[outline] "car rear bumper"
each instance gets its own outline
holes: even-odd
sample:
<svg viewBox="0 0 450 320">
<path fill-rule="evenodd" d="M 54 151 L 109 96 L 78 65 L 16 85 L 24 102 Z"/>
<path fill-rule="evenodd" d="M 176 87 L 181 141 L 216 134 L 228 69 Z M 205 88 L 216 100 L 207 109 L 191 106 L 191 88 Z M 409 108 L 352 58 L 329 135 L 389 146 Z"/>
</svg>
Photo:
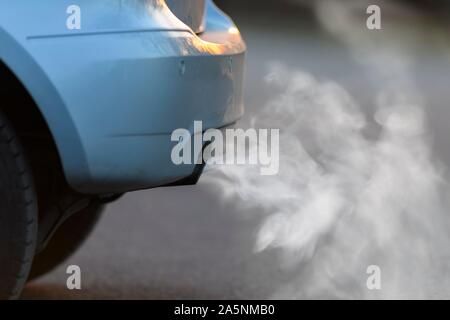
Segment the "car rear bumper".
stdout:
<svg viewBox="0 0 450 320">
<path fill-rule="evenodd" d="M 203 129 L 223 127 L 235 122 L 243 115 L 242 94 L 244 66 L 245 44 L 231 21 L 208 0 L 205 29 L 201 37 L 189 30 L 174 30 L 140 31 L 64 38 L 59 39 L 68 51 L 75 47 L 89 48 L 91 44 L 103 42 L 104 47 L 101 51 L 84 53 L 84 59 L 76 58 L 71 64 L 76 67 L 58 71 L 69 73 L 53 76 L 62 78 L 54 81 L 68 107 L 82 147 L 84 163 L 65 162 L 64 158 L 75 152 L 62 142 L 57 145 L 62 152 L 63 164 L 68 182 L 75 189 L 84 193 L 118 193 L 161 186 L 182 180 L 198 172 L 194 165 L 174 165 L 171 160 L 171 153 L 175 142 L 170 141 L 174 129 L 183 128 L 193 131 L 194 121 L 203 121 Z M 73 79 L 69 86 L 60 83 L 62 79 Z M 41 39 L 39 46 L 45 46 L 45 39 Z"/>
</svg>

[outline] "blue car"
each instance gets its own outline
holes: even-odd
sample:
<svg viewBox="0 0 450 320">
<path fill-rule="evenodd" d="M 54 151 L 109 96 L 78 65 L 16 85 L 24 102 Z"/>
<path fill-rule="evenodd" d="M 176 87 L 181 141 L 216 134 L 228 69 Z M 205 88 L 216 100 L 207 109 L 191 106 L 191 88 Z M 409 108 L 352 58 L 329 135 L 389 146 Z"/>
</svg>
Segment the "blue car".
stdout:
<svg viewBox="0 0 450 320">
<path fill-rule="evenodd" d="M 17 298 L 26 282 L 48 272 L 70 255 L 81 243 L 95 224 L 105 205 L 127 192 L 163 186 L 195 184 L 202 171 L 202 164 L 176 165 L 170 158 L 175 142 L 171 138 L 172 132 L 179 128 L 188 129 L 194 135 L 193 121 L 202 121 L 203 129 L 225 127 L 237 121 L 243 114 L 242 93 L 244 62 L 246 47 L 236 26 L 211 0 L 13 0 L 0 0 L 0 202 L 0 298 Z"/>
</svg>

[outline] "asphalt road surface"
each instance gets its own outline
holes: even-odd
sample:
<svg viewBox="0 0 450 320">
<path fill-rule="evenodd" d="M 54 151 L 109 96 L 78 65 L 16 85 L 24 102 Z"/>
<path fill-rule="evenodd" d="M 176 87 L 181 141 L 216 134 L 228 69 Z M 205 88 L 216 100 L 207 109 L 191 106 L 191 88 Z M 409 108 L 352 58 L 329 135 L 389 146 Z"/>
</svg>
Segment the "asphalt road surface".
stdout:
<svg viewBox="0 0 450 320">
<path fill-rule="evenodd" d="M 198 186 L 166 188 L 130 193 L 110 206 L 93 234 L 78 253 L 53 272 L 28 285 L 22 297 L 32 299 L 173 299 L 249 299 L 270 297 L 281 282 L 290 280 L 279 266 L 276 250 L 263 253 L 254 253 L 255 235 L 261 223 L 260 217 L 242 209 L 243 204 L 237 203 L 224 205 L 217 191 L 200 182 Z M 375 85 L 362 76 L 363 72 L 351 57 L 347 46 L 323 31 L 309 12 L 294 7 L 260 10 L 251 14 L 245 10 L 236 13 L 230 6 L 230 12 L 236 19 L 249 46 L 246 86 L 246 97 L 247 114 L 244 123 L 264 105 L 273 92 L 262 80 L 267 72 L 267 66 L 270 61 L 280 61 L 292 69 L 304 70 L 317 76 L 334 80 L 344 86 L 369 111 L 373 104 L 371 91 Z M 428 111 L 435 140 L 435 152 L 450 166 L 450 114 L 448 86 L 450 75 L 448 32 L 441 45 L 433 45 L 426 33 L 421 39 L 424 49 L 417 52 L 420 63 L 416 71 L 417 81 L 426 93 Z M 82 272 L 82 291 L 69 291 L 66 287 L 66 267 L 72 264 L 80 265 Z M 450 297 L 444 292 L 439 292 L 435 295 Z"/>
</svg>

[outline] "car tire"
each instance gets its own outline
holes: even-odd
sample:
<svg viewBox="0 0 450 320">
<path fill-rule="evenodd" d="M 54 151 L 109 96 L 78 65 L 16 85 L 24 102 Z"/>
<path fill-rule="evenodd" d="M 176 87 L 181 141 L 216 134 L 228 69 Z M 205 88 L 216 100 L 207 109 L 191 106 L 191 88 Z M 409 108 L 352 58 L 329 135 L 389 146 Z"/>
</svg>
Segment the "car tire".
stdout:
<svg viewBox="0 0 450 320">
<path fill-rule="evenodd" d="M 82 245 L 94 229 L 102 214 L 105 205 L 100 203 L 92 203 L 90 206 L 74 214 L 63 223 L 57 230 L 43 251 L 36 255 L 34 259 L 29 278 L 29 282 L 48 273 L 64 262 L 67 259 Z"/>
<path fill-rule="evenodd" d="M 37 198 L 31 169 L 18 136 L 12 126 L 0 110 L 0 299 L 13 299 L 19 297 L 28 277 L 35 251 L 37 236 L 38 215 Z"/>
</svg>

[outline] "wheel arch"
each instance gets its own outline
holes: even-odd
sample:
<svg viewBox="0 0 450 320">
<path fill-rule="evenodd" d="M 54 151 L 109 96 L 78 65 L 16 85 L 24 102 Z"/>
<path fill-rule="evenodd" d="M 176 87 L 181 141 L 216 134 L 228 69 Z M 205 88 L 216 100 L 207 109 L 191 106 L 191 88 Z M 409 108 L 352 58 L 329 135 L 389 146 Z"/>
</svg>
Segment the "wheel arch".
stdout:
<svg viewBox="0 0 450 320">
<path fill-rule="evenodd" d="M 85 175 L 89 171 L 86 160 L 83 147 L 75 125 L 67 109 L 61 96 L 46 74 L 46 73 L 21 44 L 0 27 L 0 71 L 0 87 L 5 78 L 12 75 L 26 93 L 32 99 L 32 105 L 26 106 L 28 108 L 34 108 L 40 116 L 40 120 L 36 121 L 43 121 L 48 132 L 51 136 L 55 145 L 67 180 L 72 187 L 77 188 L 78 184 L 78 177 Z M 4 74 L 10 72 L 10 75 Z"/>
</svg>

